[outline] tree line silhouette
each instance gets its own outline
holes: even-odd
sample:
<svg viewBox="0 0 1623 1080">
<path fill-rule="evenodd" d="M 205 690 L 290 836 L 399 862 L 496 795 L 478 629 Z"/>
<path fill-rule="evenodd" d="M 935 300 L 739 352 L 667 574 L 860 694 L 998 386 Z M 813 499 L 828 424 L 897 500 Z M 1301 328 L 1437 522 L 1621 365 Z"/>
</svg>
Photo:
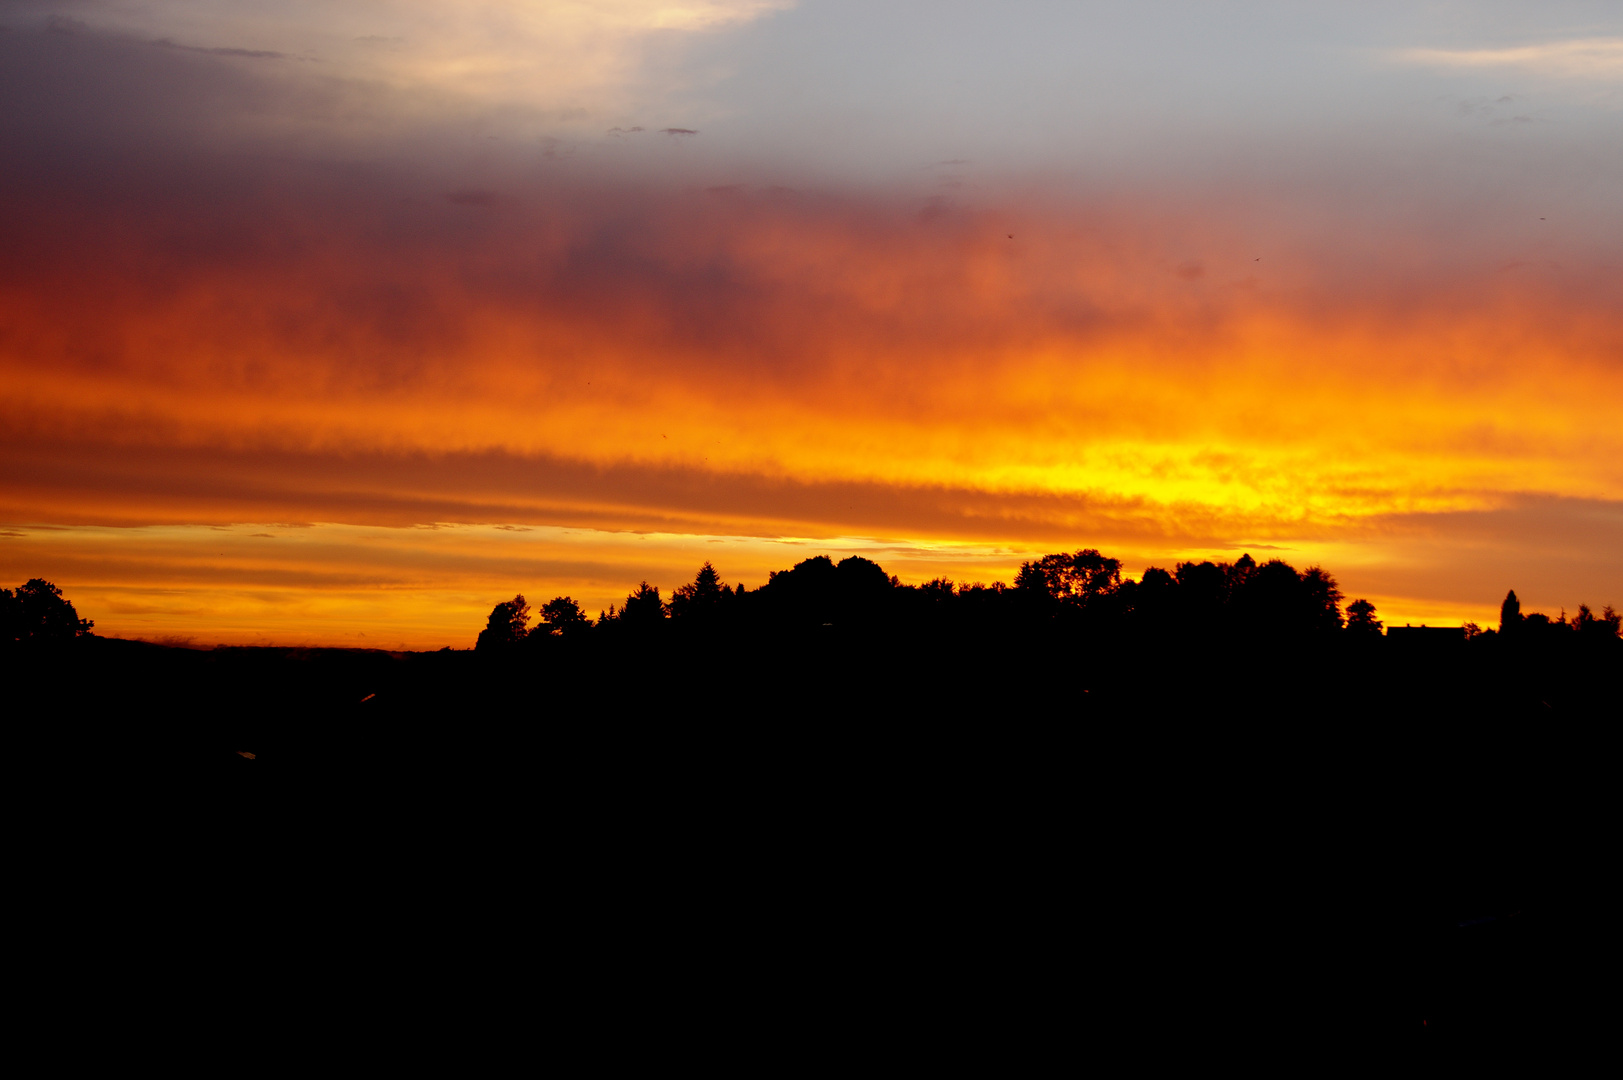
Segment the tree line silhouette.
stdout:
<svg viewBox="0 0 1623 1080">
<path fill-rule="evenodd" d="M 1259 565 L 1248 553 L 1233 562 L 1180 562 L 1172 572 L 1152 565 L 1136 581 L 1122 576 L 1121 561 L 1089 548 L 1023 562 L 1012 586 L 1000 582 L 960 584 L 943 577 L 908 586 L 869 559 L 854 555 L 837 562 L 822 554 L 770 574 L 768 582 L 754 590 L 725 584 L 711 562 L 704 562 L 692 581 L 676 588 L 668 601 L 646 580 L 593 620 L 572 597 L 558 595 L 541 606 L 536 624 L 524 595 L 496 604 L 476 642 L 476 651 L 497 653 L 554 640 L 612 639 L 659 632 L 949 625 L 996 629 L 1059 627 L 1075 631 L 1284 640 L 1381 637 L 1384 628 L 1373 603 L 1360 597 L 1342 609 L 1343 595 L 1333 575 L 1316 565 L 1300 571 L 1277 557 Z M 93 635 L 94 621 L 82 618 L 53 583 L 34 577 L 13 590 L 0 587 L 0 645 L 64 642 Z M 1623 637 L 1623 616 L 1610 604 L 1598 614 L 1582 603 L 1574 616 L 1525 613 L 1513 588 L 1502 602 L 1498 630 L 1465 623 L 1460 638 L 1544 643 L 1616 641 Z"/>
<path fill-rule="evenodd" d="M 542 717 L 567 740 L 602 741 L 607 769 L 579 780 L 590 788 L 657 794 L 633 831 L 704 792 L 760 782 L 748 797 L 726 800 L 726 823 L 753 819 L 784 790 L 793 812 L 768 816 L 750 850 L 774 848 L 784 820 L 849 814 L 848 835 L 881 850 L 875 865 L 891 865 L 931 834 L 956 872 L 940 888 L 961 889 L 965 846 L 981 836 L 1026 906 L 1066 897 L 1036 925 L 1075 927 L 1079 910 L 1134 943 L 1127 979 L 1145 969 L 1138 951 L 1164 945 L 1167 966 L 1195 989 L 1179 1017 L 1223 1017 L 1222 1030 L 1241 1030 L 1258 1008 L 1227 1009 L 1238 981 L 1203 973 L 1274 971 L 1277 986 L 1327 985 L 1285 1007 L 1322 1030 L 1341 1024 L 1361 1038 L 1428 1035 L 1476 1040 L 1557 1030 L 1581 994 L 1541 959 L 1572 949 L 1588 886 L 1551 868 L 1593 865 L 1610 781 L 1600 773 L 1623 674 L 1619 612 L 1525 613 L 1511 590 L 1497 627 L 1385 627 L 1373 601 L 1346 598 L 1332 573 L 1279 560 L 1189 561 L 1126 578 L 1119 560 L 1089 548 L 1025 561 L 1012 583 L 901 582 L 869 558 L 808 558 L 753 589 L 725 583 L 710 562 L 668 596 L 646 580 L 593 620 L 567 595 L 548 601 L 533 624 L 523 595 L 495 606 L 466 667 L 508 695 L 501 709 Z M 1146 1000 L 1163 991 L 1152 976 L 1138 986 Z"/>
<path fill-rule="evenodd" d="M 176 793 L 179 820 L 218 827 L 199 847 L 233 853 L 284 843 L 346 864 L 392 835 L 399 866 L 418 866 L 425 841 L 496 867 L 537 836 L 579 847 L 576 880 L 608 884 L 580 896 L 623 928 L 648 922 L 647 880 L 736 922 L 739 910 L 709 900 L 718 881 L 728 895 L 802 894 L 821 880 L 918 884 L 899 926 L 973 879 L 1001 891 L 1033 932 L 1025 950 L 1047 956 L 1059 927 L 1104 926 L 1123 943 L 1135 1001 L 1161 993 L 1157 972 L 1175 971 L 1194 999 L 1159 1010 L 1180 1020 L 1215 1014 L 1268 963 L 1294 993 L 1300 957 L 1353 980 L 1336 1005 L 1304 997 L 1319 1022 L 1339 1008 L 1372 1031 L 1502 1029 L 1551 1012 L 1550 981 L 1535 958 L 1566 949 L 1558 926 L 1599 890 L 1551 869 L 1601 865 L 1610 730 L 1623 663 L 1618 612 L 1526 613 L 1512 591 L 1496 628 L 1390 628 L 1367 599 L 1348 601 L 1331 573 L 1278 560 L 1192 561 L 1126 578 L 1119 560 L 1085 548 L 1024 562 L 1012 583 L 901 582 L 869 558 L 808 558 L 752 589 L 726 583 L 709 562 L 668 596 L 646 581 L 593 619 L 567 595 L 532 608 L 522 595 L 495 605 L 475 649 L 417 653 L 311 648 L 176 648 L 96 636 L 57 587 L 38 578 L 0 594 L 0 673 L 35 759 L 103 763 L 129 787 L 120 811 Z M 827 950 L 873 917 L 861 905 L 808 949 Z M 831 892 L 816 918 L 782 923 L 819 926 L 848 903 Z M 922 963 L 954 929 L 929 932 Z"/>
<path fill-rule="evenodd" d="M 523 594 L 495 606 L 477 640 L 477 651 L 496 653 L 558 640 L 622 639 L 660 633 L 945 626 L 1030 632 L 1053 628 L 1063 633 L 1282 641 L 1366 640 L 1383 636 L 1383 624 L 1372 601 L 1361 598 L 1347 604 L 1334 576 L 1316 564 L 1300 571 L 1280 558 L 1259 563 L 1247 553 L 1234 562 L 1181 562 L 1171 571 L 1151 566 L 1136 580 L 1123 577 L 1121 561 L 1089 547 L 1072 553 L 1053 553 L 1022 564 L 1013 584 L 960 584 L 944 577 L 909 586 L 871 560 L 856 555 L 837 562 L 821 554 L 774 573 L 756 590 L 725 584 L 709 560 L 665 601 L 658 588 L 643 580 L 623 601 L 591 619 L 570 596 L 557 596 L 542 606 L 534 626 Z M 1622 619 L 1610 604 L 1598 615 L 1582 604 L 1575 617 L 1523 614 L 1513 589 L 1505 599 L 1497 631 L 1468 623 L 1457 632 L 1461 640 L 1492 639 L 1558 641 L 1568 636 L 1585 641 L 1618 640 Z"/>
</svg>

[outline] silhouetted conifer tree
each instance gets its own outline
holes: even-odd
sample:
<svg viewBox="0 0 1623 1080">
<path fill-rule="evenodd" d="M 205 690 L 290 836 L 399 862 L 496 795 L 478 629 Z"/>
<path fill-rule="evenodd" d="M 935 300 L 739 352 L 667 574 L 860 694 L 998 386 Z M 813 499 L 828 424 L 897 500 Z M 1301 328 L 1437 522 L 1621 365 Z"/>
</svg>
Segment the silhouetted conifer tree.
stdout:
<svg viewBox="0 0 1623 1080">
<path fill-rule="evenodd" d="M 1623 617 L 1609 605 L 1605 607 L 1601 616 L 1595 616 L 1587 604 L 1581 604 L 1573 625 L 1583 640 L 1603 640 L 1623 636 Z"/>
<path fill-rule="evenodd" d="M 722 581 L 711 563 L 707 560 L 698 571 L 694 582 L 679 587 L 674 591 L 668 608 L 673 619 L 690 619 L 713 620 L 718 614 L 722 605 L 731 598 L 731 593 Z"/>
<path fill-rule="evenodd" d="M 661 622 L 666 616 L 666 610 L 657 588 L 644 581 L 626 599 L 620 613 L 619 620 L 628 626 L 645 626 Z"/>
<path fill-rule="evenodd" d="M 1500 634 L 1513 633 L 1522 626 L 1523 620 L 1520 603 L 1513 589 L 1508 592 L 1501 606 Z"/>
</svg>

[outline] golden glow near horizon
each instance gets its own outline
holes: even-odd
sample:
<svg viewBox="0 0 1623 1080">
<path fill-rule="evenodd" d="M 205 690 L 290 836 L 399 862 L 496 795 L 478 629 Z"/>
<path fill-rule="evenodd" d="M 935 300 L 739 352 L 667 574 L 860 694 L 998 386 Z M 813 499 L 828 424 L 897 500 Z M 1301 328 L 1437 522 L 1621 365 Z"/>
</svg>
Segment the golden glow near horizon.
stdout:
<svg viewBox="0 0 1623 1080">
<path fill-rule="evenodd" d="M 70 598 L 102 635 L 203 646 L 216 644 L 335 645 L 401 650 L 469 647 L 493 605 L 522 591 L 534 607 L 556 595 L 569 595 L 593 615 L 623 601 L 639 580 L 651 580 L 667 596 L 710 560 L 730 585 L 761 586 L 770 573 L 815 555 L 872 558 L 909 585 L 945 577 L 961 584 L 1011 581 L 1020 562 L 1043 554 L 1048 547 L 896 540 L 862 537 L 761 537 L 504 525 L 356 526 L 317 523 L 218 526 L 66 527 L 8 529 L 0 550 L 0 575 L 34 573 L 71 584 Z M 1497 604 L 1393 597 L 1365 591 L 1390 623 L 1492 623 Z M 1360 561 L 1391 561 L 1385 545 L 1328 544 L 1289 549 L 1252 545 L 1257 559 L 1282 556 L 1302 567 L 1317 562 L 1337 562 L 1359 577 Z M 1148 565 L 1171 566 L 1177 557 L 1233 559 L 1233 550 L 1158 552 L 1117 548 L 1133 577 Z"/>
<path fill-rule="evenodd" d="M 871 557 L 912 582 L 946 576 L 963 582 L 1008 579 L 1019 562 L 1041 551 L 970 543 L 925 544 L 858 537 L 759 537 L 502 525 L 438 525 L 400 528 L 278 524 L 226 526 L 83 527 L 11 530 L 0 571 L 21 564 L 49 564 L 62 578 L 79 581 L 75 603 L 98 617 L 97 632 L 122 636 L 214 643 L 345 644 L 384 648 L 468 647 L 495 602 L 523 590 L 535 606 L 555 595 L 570 595 L 592 614 L 621 603 L 639 580 L 652 579 L 667 595 L 708 560 L 723 570 L 730 584 L 762 585 L 770 573 L 817 554 Z M 112 551 L 119 553 L 112 574 L 106 574 Z"/>
<path fill-rule="evenodd" d="M 499 599 L 571 594 L 595 613 L 645 578 L 669 591 L 710 557 L 728 580 L 753 584 L 811 554 L 864 553 L 904 579 L 1010 580 L 1022 558 L 1092 545 L 1142 567 L 1250 554 L 1324 565 L 1394 622 L 1488 620 L 1510 586 L 1533 608 L 1623 602 L 1623 209 L 1615 184 L 1617 35 L 1341 47 L 1296 111 L 1249 95 L 1211 58 L 1117 12 L 1075 40 L 1095 62 L 1030 51 L 1062 87 L 1049 101 L 908 35 L 878 68 L 862 49 L 896 31 L 875 14 L 752 0 L 438 6 L 407 0 L 365 6 L 40 3 L 0 40 L 48 114 L 11 117 L 0 247 L 0 575 L 53 579 L 102 632 L 219 641 L 465 646 Z M 1219 29 L 1277 86 L 1299 84 L 1286 52 L 1263 49 L 1268 28 Z M 1139 72 L 1208 76 L 1229 113 L 1208 113 Z M 985 38 L 968 8 L 931 25 L 943 42 Z M 1346 87 L 1389 87 L 1397 100 L 1345 115 Z"/>
</svg>

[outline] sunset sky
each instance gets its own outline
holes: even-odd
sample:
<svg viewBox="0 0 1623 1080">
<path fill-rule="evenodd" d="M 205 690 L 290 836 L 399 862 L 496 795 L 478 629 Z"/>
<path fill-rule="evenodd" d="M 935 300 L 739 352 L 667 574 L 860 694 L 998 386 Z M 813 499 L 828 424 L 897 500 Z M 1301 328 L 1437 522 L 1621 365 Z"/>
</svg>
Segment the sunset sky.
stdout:
<svg viewBox="0 0 1623 1080">
<path fill-rule="evenodd" d="M 953 2 L 949 0 L 606 0 L 567 2 L 12 0 L 0 15 L 0 584 L 50 578 L 104 634 L 161 640 L 467 648 L 497 600 L 570 594 L 595 615 L 644 578 L 668 592 L 710 558 L 726 581 L 751 585 L 811 554 L 866 554 L 906 580 L 1008 581 L 1023 558 L 1091 546 L 1143 567 L 1251 555 L 1324 566 L 1390 623 L 1492 623 L 1508 587 L 1533 611 L 1623 603 L 1623 4 L 1608 2 Z"/>
</svg>

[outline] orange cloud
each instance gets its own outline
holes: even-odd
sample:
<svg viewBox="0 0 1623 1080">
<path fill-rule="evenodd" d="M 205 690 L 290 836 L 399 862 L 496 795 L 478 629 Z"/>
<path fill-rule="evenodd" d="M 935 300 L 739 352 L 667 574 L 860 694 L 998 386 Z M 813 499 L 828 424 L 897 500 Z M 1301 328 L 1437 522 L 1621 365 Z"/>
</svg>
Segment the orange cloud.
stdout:
<svg viewBox="0 0 1623 1080">
<path fill-rule="evenodd" d="M 218 202 L 138 185 L 119 197 L 21 189 L 0 259 L 1 516 L 10 523 L 137 526 L 292 521 L 395 527 L 437 522 L 650 530 L 668 536 L 898 537 L 912 545 L 990 545 L 1010 552 L 1113 543 L 1142 561 L 1263 543 L 1371 567 L 1368 551 L 1386 550 L 1388 595 L 1419 595 L 1393 568 L 1423 523 L 1516 513 L 1535 496 L 1565 507 L 1623 504 L 1623 325 L 1614 308 L 1620 272 L 1581 240 L 1555 252 L 1516 233 L 1391 222 L 1377 228 L 1232 194 L 1026 199 L 1018 212 L 989 202 L 927 218 L 888 198 L 739 191 L 677 194 L 637 187 L 574 188 L 509 174 L 487 177 L 485 200 L 450 199 L 428 174 L 333 179 L 290 172 L 257 182 L 237 171 L 210 180 L 232 190 Z M 1444 606 L 1502 593 L 1505 581 L 1452 581 Z M 336 589 L 303 563 L 290 589 Z M 440 547 L 406 544 L 425 565 L 446 557 Z M 488 593 L 497 576 L 467 578 Z"/>
<path fill-rule="evenodd" d="M 1156 205 L 1101 220 L 1086 205 L 1015 226 L 1026 240 L 1006 241 L 1007 215 L 967 215 L 950 227 L 927 228 L 859 206 L 747 207 L 625 193 L 623 205 L 551 209 L 540 191 L 533 207 L 500 214 L 454 206 L 426 210 L 403 241 L 375 214 L 352 222 L 271 217 L 218 250 L 186 250 L 220 223 L 51 222 L 40 260 L 14 276 L 6 298 L 11 427 L 80 441 L 86 431 L 128 445 L 295 452 L 497 453 L 790 478 L 1116 496 L 1252 510 L 1310 499 L 1324 515 L 1480 504 L 1485 492 L 1528 490 L 1609 499 L 1621 493 L 1615 433 L 1619 320 L 1571 271 L 1551 281 L 1482 266 L 1421 267 L 1433 282 L 1402 281 L 1404 266 L 1371 266 L 1395 279 L 1371 286 L 1351 267 L 1312 265 L 1287 249 L 1265 270 L 1218 224 L 1181 222 L 1181 245 L 1204 253 L 1211 272 L 1191 281 L 1157 253 Z"/>
</svg>

